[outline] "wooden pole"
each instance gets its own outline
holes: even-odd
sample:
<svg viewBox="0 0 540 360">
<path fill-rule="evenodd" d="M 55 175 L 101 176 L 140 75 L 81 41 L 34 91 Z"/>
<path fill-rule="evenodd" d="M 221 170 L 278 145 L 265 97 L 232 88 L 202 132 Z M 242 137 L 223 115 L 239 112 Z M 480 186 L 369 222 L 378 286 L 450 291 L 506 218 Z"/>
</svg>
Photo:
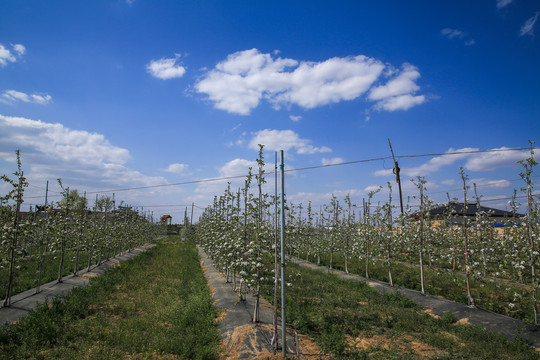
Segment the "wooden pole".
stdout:
<svg viewBox="0 0 540 360">
<path fill-rule="evenodd" d="M 403 216 L 404 212 L 402 196 L 402 191 L 400 179 L 400 169 L 394 155 L 391 143 L 388 137 L 388 141 L 392 155 L 394 163 L 394 173 L 396 176 L 396 181 L 398 185 L 399 192 L 400 204 L 401 213 Z"/>
</svg>

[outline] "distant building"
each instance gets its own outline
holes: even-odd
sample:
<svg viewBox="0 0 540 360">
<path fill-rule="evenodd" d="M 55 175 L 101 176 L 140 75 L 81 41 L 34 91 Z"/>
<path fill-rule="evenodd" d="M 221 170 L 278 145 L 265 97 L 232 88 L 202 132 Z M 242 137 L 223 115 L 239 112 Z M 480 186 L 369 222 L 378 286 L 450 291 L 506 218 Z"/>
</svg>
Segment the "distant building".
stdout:
<svg viewBox="0 0 540 360">
<path fill-rule="evenodd" d="M 161 220 L 159 221 L 163 224 L 166 224 L 171 225 L 172 223 L 172 216 L 170 215 L 163 215 L 162 217 L 161 215 Z"/>
<path fill-rule="evenodd" d="M 475 220 L 476 214 L 483 213 L 491 220 L 491 226 L 505 226 L 509 224 L 520 223 L 520 218 L 524 216 L 523 214 L 511 212 L 493 208 L 478 205 L 475 203 L 467 203 L 467 208 L 465 208 L 464 203 L 454 202 L 449 202 L 449 203 L 431 208 L 425 212 L 433 221 L 435 226 L 444 224 L 449 225 L 462 225 L 465 216 L 470 221 Z M 417 212 L 410 215 L 410 217 L 417 219 L 421 218 L 421 213 Z"/>
</svg>

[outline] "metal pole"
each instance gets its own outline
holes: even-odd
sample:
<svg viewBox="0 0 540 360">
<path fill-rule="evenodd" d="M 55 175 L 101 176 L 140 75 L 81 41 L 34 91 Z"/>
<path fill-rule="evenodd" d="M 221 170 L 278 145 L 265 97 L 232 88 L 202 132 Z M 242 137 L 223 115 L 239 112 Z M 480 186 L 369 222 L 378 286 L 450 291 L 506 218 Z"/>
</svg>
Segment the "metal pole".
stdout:
<svg viewBox="0 0 540 360">
<path fill-rule="evenodd" d="M 45 210 L 47 209 L 48 195 L 48 190 L 49 182 L 47 179 L 46 186 L 45 201 Z"/>
<path fill-rule="evenodd" d="M 275 262 L 274 267 L 275 271 L 274 278 L 274 293 L 273 322 L 273 334 L 272 341 L 274 341 L 274 347 L 277 351 L 278 345 L 277 313 L 278 288 L 279 280 L 279 273 L 278 250 L 278 171 L 277 152 L 275 152 L 275 167 L 274 176 L 275 180 L 274 215 L 274 248 Z"/>
<path fill-rule="evenodd" d="M 285 358 L 287 354 L 286 331 L 286 306 L 285 289 L 286 285 L 285 276 L 285 213 L 284 209 L 285 187 L 284 160 L 284 151 L 280 149 L 281 165 L 280 163 L 281 177 L 281 304 L 282 335 L 282 356 Z"/>
</svg>

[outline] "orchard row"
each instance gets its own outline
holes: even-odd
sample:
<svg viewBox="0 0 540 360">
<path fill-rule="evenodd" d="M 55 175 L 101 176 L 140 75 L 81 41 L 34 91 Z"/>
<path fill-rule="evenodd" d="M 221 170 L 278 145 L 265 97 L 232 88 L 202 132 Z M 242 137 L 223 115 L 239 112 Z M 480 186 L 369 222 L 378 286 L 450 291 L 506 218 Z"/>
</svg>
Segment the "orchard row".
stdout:
<svg viewBox="0 0 540 360">
<path fill-rule="evenodd" d="M 387 184 L 388 201 L 374 203 L 373 196 L 383 188 L 370 192 L 360 205 L 353 204 L 349 196 L 342 200 L 332 197 L 329 204 L 313 209 L 310 201 L 307 205 L 288 203 L 285 209 L 286 217 L 285 231 L 287 255 L 356 273 L 368 278 L 378 278 L 391 284 L 416 288 L 422 292 L 436 293 L 473 306 L 477 305 L 538 324 L 537 298 L 538 282 L 537 265 L 540 260 L 538 242 L 540 231 L 539 203 L 533 196 L 533 185 L 531 178 L 535 164 L 532 149 L 530 158 L 520 162 L 524 169 L 521 175 L 524 185 L 521 190 L 525 196 L 519 197 L 517 190 L 509 203 L 512 209 L 511 215 L 503 219 L 495 219 L 489 211 L 480 211 L 473 215 L 466 215 L 465 211 L 472 201 L 480 208 L 482 197 L 477 193 L 475 184 L 470 184 L 467 174 L 461 169 L 460 173 L 463 185 L 463 198 L 448 200 L 462 203 L 463 213 L 449 210 L 435 218 L 430 211 L 437 205 L 425 195 L 425 179 L 419 176 L 413 181 L 417 188 L 415 210 L 408 201 L 403 214 L 396 215 L 395 196 L 391 184 Z M 205 210 L 199 224 L 200 242 L 226 275 L 241 295 L 250 289 L 257 295 L 261 286 L 279 286 L 275 256 L 278 245 L 279 224 L 278 195 L 262 193 L 261 186 L 265 182 L 263 157 L 261 147 L 255 179 L 257 191 L 251 192 L 253 177 L 250 172 L 242 188 L 232 192 L 230 185 L 222 195 L 215 197 L 213 205 Z M 410 267 L 417 275 L 416 284 L 402 280 L 402 266 Z M 451 286 L 436 279 L 426 283 L 426 271 L 455 282 Z M 526 204 L 526 214 L 519 214 L 517 209 Z M 518 204 L 517 198 L 525 198 L 524 204 Z M 294 276 L 288 273 L 291 284 Z M 397 267 L 401 270 L 397 273 L 393 270 Z M 457 286 L 458 299 L 454 294 Z"/>
<path fill-rule="evenodd" d="M 39 292 L 41 284 L 56 279 L 61 282 L 63 276 L 71 274 L 77 275 L 80 270 L 90 267 L 151 240 L 165 230 L 162 226 L 156 225 L 151 217 L 138 212 L 127 206 L 116 206 L 113 200 L 105 196 L 96 198 L 96 202 L 92 210 L 88 208 L 86 198 L 79 195 L 77 191 L 64 188 L 60 180 L 62 191 L 62 199 L 56 203 L 47 203 L 41 207 L 36 207 L 28 212 L 22 212 L 21 208 L 24 198 L 24 190 L 28 185 L 21 168 L 20 159 L 13 179 L 5 175 L 1 178 L 11 186 L 12 190 L 0 199 L 0 294 L 5 298 L 4 306 L 9 306 L 11 295 L 35 287 Z"/>
</svg>

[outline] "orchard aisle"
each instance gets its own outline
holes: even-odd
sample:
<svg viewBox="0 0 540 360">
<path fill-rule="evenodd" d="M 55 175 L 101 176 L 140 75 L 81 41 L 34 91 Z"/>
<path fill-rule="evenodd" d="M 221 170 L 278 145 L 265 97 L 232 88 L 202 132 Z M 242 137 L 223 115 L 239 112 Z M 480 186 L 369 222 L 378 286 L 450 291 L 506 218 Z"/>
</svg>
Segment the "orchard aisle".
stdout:
<svg viewBox="0 0 540 360">
<path fill-rule="evenodd" d="M 15 295 L 11 299 L 11 306 L 7 307 L 0 307 L 0 324 L 16 322 L 21 318 L 40 305 L 46 302 L 51 303 L 54 298 L 66 296 L 73 288 L 81 287 L 88 285 L 90 279 L 103 274 L 120 263 L 129 260 L 157 245 L 152 243 L 147 243 L 128 252 L 122 255 L 118 255 L 105 261 L 99 265 L 94 265 L 80 271 L 78 276 L 70 275 L 64 276 L 61 283 L 55 280 L 41 286 L 41 291 L 36 293 L 36 288 L 31 289 Z"/>
<path fill-rule="evenodd" d="M 260 321 L 257 325 L 251 322 L 255 304 L 255 297 L 248 294 L 245 301 L 240 301 L 238 294 L 233 291 L 232 284 L 227 282 L 224 274 L 217 271 L 212 261 L 200 246 L 197 247 L 201 258 L 201 264 L 209 285 L 219 312 L 219 329 L 222 335 L 222 354 L 224 359 L 282 359 L 280 350 L 275 353 L 271 344 L 272 332 L 272 315 L 273 307 L 266 300 L 261 298 Z M 287 354 L 294 355 L 306 356 L 322 354 L 319 347 L 312 341 L 305 336 L 298 334 L 299 347 L 295 345 L 294 330 L 287 328 Z M 281 322 L 278 322 L 278 332 L 279 342 L 281 342 Z"/>
<path fill-rule="evenodd" d="M 363 281 L 371 287 L 381 292 L 398 292 L 407 298 L 411 299 L 429 313 L 439 317 L 448 312 L 452 312 L 456 318 L 462 322 L 480 326 L 487 330 L 503 335 L 509 339 L 514 339 L 520 336 L 527 342 L 534 346 L 538 350 L 540 350 L 540 326 L 527 324 L 519 320 L 479 308 L 472 308 L 464 304 L 454 302 L 437 296 L 423 295 L 418 291 L 397 286 L 392 287 L 387 283 L 377 280 L 367 279 L 361 276 L 354 274 L 347 274 L 343 271 L 339 270 L 331 269 L 325 266 L 321 266 L 296 258 L 289 258 L 289 260 L 306 267 L 321 271 L 326 271 L 334 274 L 343 279 L 359 281 Z"/>
</svg>

